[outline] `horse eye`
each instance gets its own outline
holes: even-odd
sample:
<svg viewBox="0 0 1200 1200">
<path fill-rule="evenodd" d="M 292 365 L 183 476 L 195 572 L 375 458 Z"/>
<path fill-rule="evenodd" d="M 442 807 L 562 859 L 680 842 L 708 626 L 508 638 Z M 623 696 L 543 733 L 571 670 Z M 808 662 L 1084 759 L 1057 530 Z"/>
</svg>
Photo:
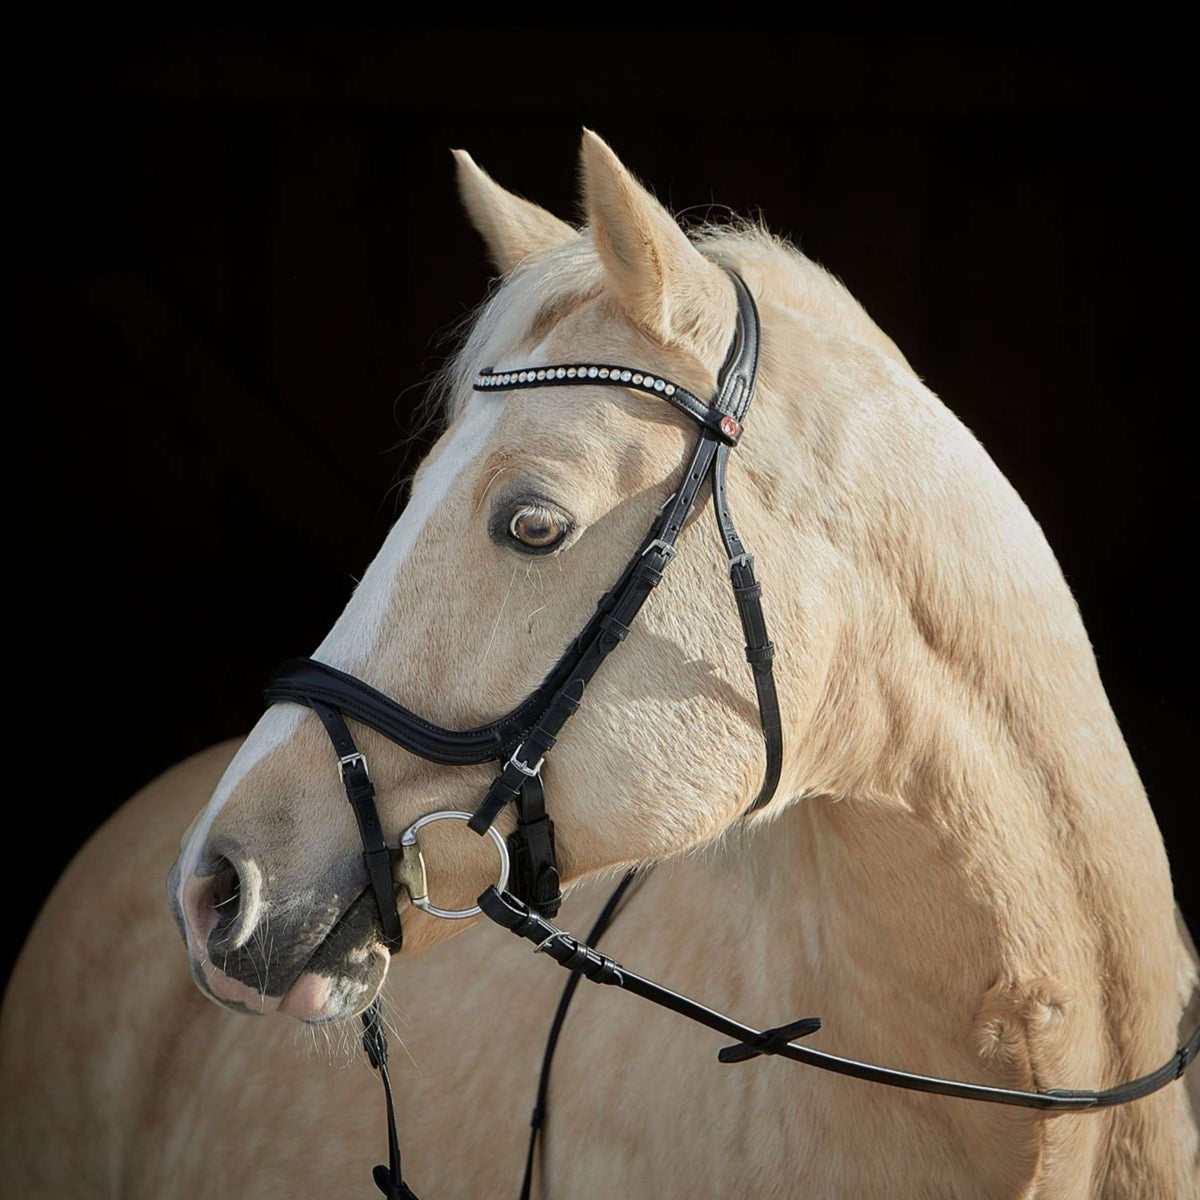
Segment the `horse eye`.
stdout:
<svg viewBox="0 0 1200 1200">
<path fill-rule="evenodd" d="M 510 520 L 508 530 L 511 537 L 524 546 L 537 550 L 548 550 L 559 544 L 568 533 L 568 526 L 559 516 L 544 506 L 532 504 L 524 504 L 515 511 Z"/>
</svg>

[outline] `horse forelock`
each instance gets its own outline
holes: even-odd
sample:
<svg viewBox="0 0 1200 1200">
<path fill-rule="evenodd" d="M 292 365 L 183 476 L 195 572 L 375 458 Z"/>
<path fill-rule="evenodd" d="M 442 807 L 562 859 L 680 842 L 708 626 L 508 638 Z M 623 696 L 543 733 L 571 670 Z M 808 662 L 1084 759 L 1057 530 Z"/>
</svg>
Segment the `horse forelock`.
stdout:
<svg viewBox="0 0 1200 1200">
<path fill-rule="evenodd" d="M 451 421 L 470 399 L 472 378 L 502 352 L 533 348 L 568 313 L 605 290 L 604 268 L 587 229 L 575 238 L 527 260 L 511 274 L 496 281 L 490 293 L 451 333 L 460 343 L 434 381 L 430 394 L 435 408 Z M 908 364 L 894 342 L 882 331 L 843 283 L 788 241 L 751 220 L 733 219 L 719 223 L 698 223 L 686 227 L 695 247 L 710 261 L 744 275 L 759 302 L 769 338 L 772 309 L 799 311 L 850 337 L 879 348 L 908 370 Z M 730 330 L 723 328 L 712 330 L 714 351 L 721 350 Z"/>
</svg>

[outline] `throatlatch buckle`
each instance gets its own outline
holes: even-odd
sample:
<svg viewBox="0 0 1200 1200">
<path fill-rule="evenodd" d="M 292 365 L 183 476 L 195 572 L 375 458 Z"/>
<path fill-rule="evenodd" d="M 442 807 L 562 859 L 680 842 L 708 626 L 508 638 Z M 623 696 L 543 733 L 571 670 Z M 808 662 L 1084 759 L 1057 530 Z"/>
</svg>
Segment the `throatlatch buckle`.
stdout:
<svg viewBox="0 0 1200 1200">
<path fill-rule="evenodd" d="M 355 752 L 339 757 L 338 762 L 341 776 L 344 784 L 346 777 L 347 768 L 360 763 L 365 777 L 369 778 L 369 773 L 367 761 L 365 756 L 362 752 L 356 751 Z"/>
</svg>

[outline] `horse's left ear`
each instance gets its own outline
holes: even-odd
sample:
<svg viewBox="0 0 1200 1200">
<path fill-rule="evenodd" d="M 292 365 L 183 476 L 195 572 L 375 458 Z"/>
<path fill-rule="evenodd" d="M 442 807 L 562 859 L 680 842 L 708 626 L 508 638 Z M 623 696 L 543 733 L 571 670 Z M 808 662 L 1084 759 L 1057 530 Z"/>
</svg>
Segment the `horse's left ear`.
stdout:
<svg viewBox="0 0 1200 1200">
<path fill-rule="evenodd" d="M 576 231 L 545 209 L 504 189 L 479 167 L 465 150 L 452 150 L 456 163 L 457 180 L 460 196 L 472 223 L 483 239 L 495 264 L 502 274 L 507 274 L 531 255 L 557 247 L 576 236 Z"/>
<path fill-rule="evenodd" d="M 732 288 L 724 273 L 700 254 L 671 215 L 631 174 L 600 136 L 585 129 L 581 149 L 584 202 L 594 243 L 605 269 L 608 284 L 629 319 L 658 342 L 708 351 L 713 341 L 725 337 L 735 303 Z"/>
</svg>

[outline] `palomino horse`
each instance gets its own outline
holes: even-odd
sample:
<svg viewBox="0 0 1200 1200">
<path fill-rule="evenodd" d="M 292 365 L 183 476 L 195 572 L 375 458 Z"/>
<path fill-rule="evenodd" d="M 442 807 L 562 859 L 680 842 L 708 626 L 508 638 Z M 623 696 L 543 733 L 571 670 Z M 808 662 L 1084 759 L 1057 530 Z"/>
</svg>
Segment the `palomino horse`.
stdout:
<svg viewBox="0 0 1200 1200">
<path fill-rule="evenodd" d="M 317 655 L 444 725 L 464 729 L 505 713 L 536 687 L 667 500 L 696 436 L 688 419 L 652 398 L 612 386 L 473 395 L 472 378 L 482 366 L 567 361 L 640 363 L 709 396 L 734 322 L 730 267 L 747 282 L 763 317 L 762 359 L 755 408 L 729 474 L 734 506 L 764 574 L 786 735 L 781 785 L 766 809 L 744 817 L 762 777 L 762 737 L 722 558 L 701 511 L 621 652 L 603 666 L 545 770 L 567 898 L 561 923 L 585 929 L 616 869 L 659 863 L 608 933 L 605 948 L 634 967 L 759 1027 L 812 1012 L 826 1019 L 811 1044 L 856 1058 L 1009 1088 L 1108 1087 L 1158 1067 L 1191 1030 L 1200 1007 L 1195 956 L 1177 919 L 1164 847 L 1101 684 L 1081 618 L 1040 528 L 974 438 L 918 380 L 898 350 L 835 279 L 758 228 L 710 228 L 691 239 L 591 133 L 581 147 L 587 228 L 579 231 L 501 188 L 459 153 L 464 203 L 505 279 L 478 316 L 445 382 L 447 429 L 415 477 L 410 503 Z M 91 840 L 49 900 L 17 968 L 3 1015 L 4 1195 L 14 1197 L 367 1197 L 384 1138 L 377 1083 L 354 1053 L 357 1014 L 384 989 L 409 1179 L 423 1198 L 512 1196 L 521 1175 L 528 1107 L 561 973 L 491 925 L 445 921 L 403 905 L 404 946 L 392 970 L 328 739 L 308 708 L 276 704 L 240 746 L 215 746 L 154 781 Z M 716 1062 L 719 1037 L 611 989 L 581 989 L 555 1061 L 542 1196 L 1180 1197 L 1197 1194 L 1200 1097 L 1194 1077 L 1125 1107 L 1065 1116 L 893 1090 L 764 1057 L 737 1067 Z M 433 809 L 473 809 L 493 774 L 487 766 L 436 767 L 361 729 L 389 837 Z M 494 876 L 493 847 L 454 824 L 422 834 L 435 901 L 468 906 Z M 271 1023 L 233 1015 L 277 1011 L 300 1019 L 354 1068 L 332 1071 Z M 181 967 L 159 888 L 189 820 L 167 888 L 199 990 Z"/>
</svg>

